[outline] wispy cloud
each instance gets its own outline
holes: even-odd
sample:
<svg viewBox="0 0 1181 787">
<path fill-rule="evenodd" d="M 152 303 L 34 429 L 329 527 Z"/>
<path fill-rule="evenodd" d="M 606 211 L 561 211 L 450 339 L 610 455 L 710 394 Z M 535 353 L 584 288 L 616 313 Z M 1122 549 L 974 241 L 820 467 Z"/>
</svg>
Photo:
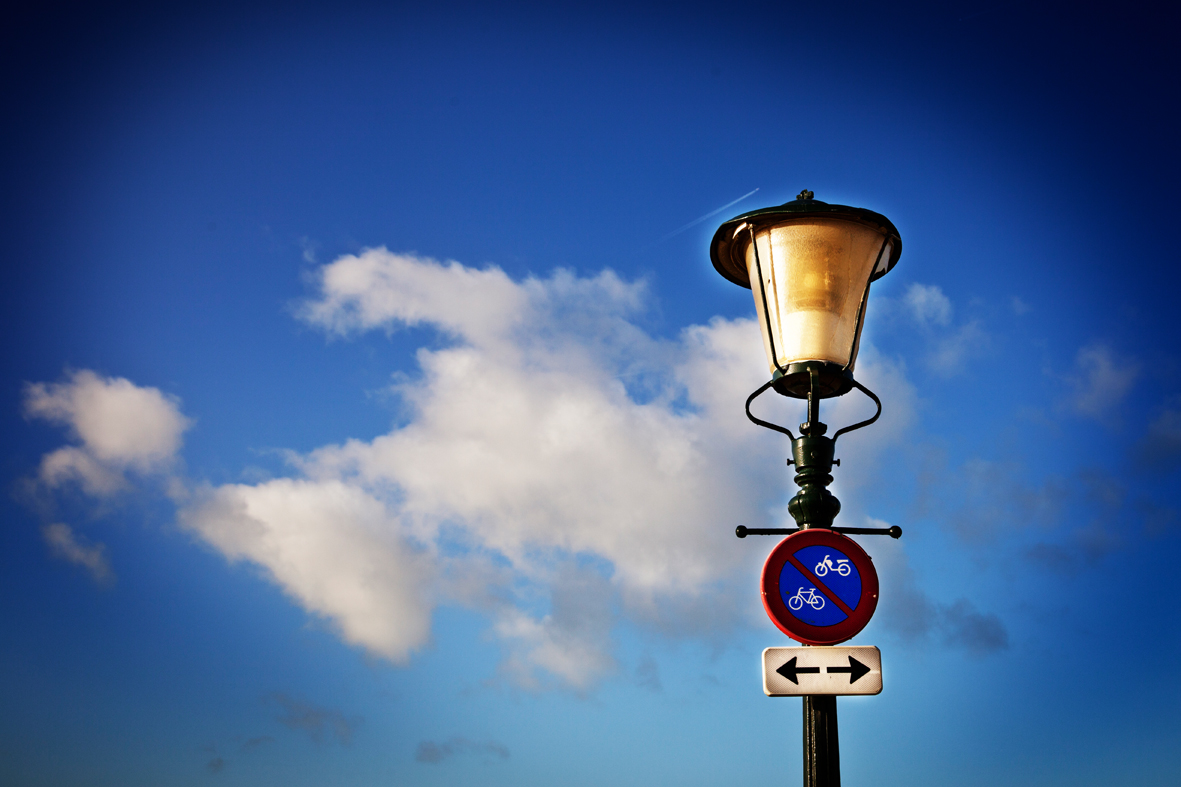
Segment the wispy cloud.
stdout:
<svg viewBox="0 0 1181 787">
<path fill-rule="evenodd" d="M 938 285 L 925 285 L 918 283 L 912 283 L 901 298 L 911 318 L 917 323 L 925 327 L 936 326 L 947 326 L 951 321 L 953 310 L 950 300 Z"/>
<path fill-rule="evenodd" d="M 1075 357 L 1075 371 L 1066 379 L 1071 392 L 1065 401 L 1066 406 L 1076 414 L 1109 423 L 1113 414 L 1137 380 L 1140 370 L 1139 364 L 1133 360 L 1119 357 L 1108 344 L 1097 343 L 1081 347 Z"/>
<path fill-rule="evenodd" d="M 962 371 L 969 359 L 987 346 L 990 341 L 980 322 L 975 320 L 963 324 L 949 333 L 942 333 L 934 342 L 931 350 L 927 357 L 927 363 L 933 372 L 945 377 L 950 377 Z"/>
<path fill-rule="evenodd" d="M 98 584 L 103 585 L 112 584 L 116 579 L 106 556 L 104 543 L 88 544 L 79 539 L 68 525 L 61 523 L 54 523 L 42 527 L 42 536 L 51 549 L 53 555 L 70 563 L 83 567 Z"/>
<path fill-rule="evenodd" d="M 281 712 L 276 720 L 291 729 L 305 733 L 316 743 L 323 743 L 334 740 L 343 745 L 351 743 L 354 732 L 361 720 L 357 718 L 348 718 L 338 710 L 317 706 L 279 692 L 269 695 L 268 700 L 280 706 Z"/>
<path fill-rule="evenodd" d="M 967 542 L 989 541 L 1014 528 L 1047 528 L 1057 523 L 1072 492 L 1069 480 L 1053 474 L 1034 479 L 1020 464 L 973 457 L 950 467 L 941 452 L 932 450 L 926 454 L 918 472 L 919 492 L 915 500 L 915 514 L 939 521 Z"/>
<path fill-rule="evenodd" d="M 610 639 L 613 622 L 611 603 L 613 594 L 607 580 L 594 570 L 580 569 L 567 562 L 551 582 L 551 613 L 537 619 L 517 607 L 502 610 L 495 628 L 497 633 L 508 646 L 511 653 L 500 668 L 518 685 L 535 689 L 542 685 L 535 674 L 535 667 L 539 667 L 577 689 L 584 690 L 615 668 L 615 660 L 611 654 Z"/>
<path fill-rule="evenodd" d="M 1009 641 L 1007 630 L 999 617 L 991 613 L 982 613 L 967 599 L 961 598 L 951 604 L 938 608 L 937 625 L 939 635 L 947 646 L 963 648 L 970 654 L 980 656 L 1008 649 Z"/>
<path fill-rule="evenodd" d="M 255 751 L 275 741 L 274 737 L 267 735 L 251 737 L 241 744 L 240 750 L 244 752 L 250 752 Z"/>
<path fill-rule="evenodd" d="M 420 763 L 436 765 L 456 756 L 465 754 L 481 756 L 487 760 L 504 760 L 510 758 L 510 751 L 504 744 L 494 741 L 476 742 L 460 736 L 456 736 L 444 741 L 425 740 L 416 745 L 415 760 Z"/>
<path fill-rule="evenodd" d="M 231 764 L 231 760 L 218 752 L 218 747 L 217 743 L 212 743 L 202 749 L 211 756 L 204 767 L 210 774 L 219 774 L 226 770 Z M 250 738 L 235 747 L 237 753 L 247 755 L 257 751 L 264 746 L 274 742 L 274 738 L 268 735 L 263 735 Z"/>
<path fill-rule="evenodd" d="M 875 313 L 880 310 L 886 315 L 901 316 L 906 323 L 914 327 L 927 345 L 924 361 L 927 368 L 940 377 L 951 377 L 962 372 L 968 360 L 977 355 L 988 347 L 990 339 L 980 320 L 969 320 L 956 325 L 954 305 L 939 285 L 916 283 L 910 284 L 899 298 L 877 298 L 874 302 Z"/>
<path fill-rule="evenodd" d="M 1133 498 L 1126 485 L 1106 469 L 1084 468 L 1076 473 L 1069 481 L 1068 497 L 1084 502 L 1085 516 L 1067 519 L 1067 525 L 1059 531 L 1057 540 L 1040 541 L 1026 549 L 1025 556 L 1034 563 L 1055 573 L 1071 575 L 1086 567 L 1095 565 L 1110 554 L 1127 547 L 1139 536 L 1156 537 L 1167 533 L 1177 512 L 1169 508 L 1160 506 L 1145 497 Z"/>
<path fill-rule="evenodd" d="M 973 656 L 984 656 L 1009 648 L 1009 632 L 1000 617 L 994 613 L 981 612 L 970 599 L 960 597 L 949 604 L 933 600 L 920 588 L 903 547 L 898 543 L 880 545 L 875 551 L 875 562 L 881 565 L 882 605 L 876 613 L 882 626 L 904 642 L 921 643 L 936 641 L 946 647 L 962 650 Z M 871 526 L 884 527 L 889 523 L 870 519 Z"/>
<path fill-rule="evenodd" d="M 663 691 L 663 685 L 660 676 L 658 664 L 651 656 L 646 654 L 637 665 L 635 673 L 636 683 L 640 686 L 655 692 L 659 692 Z"/>
<path fill-rule="evenodd" d="M 1181 464 L 1181 408 L 1175 404 L 1164 408 L 1148 427 L 1135 453 L 1137 463 L 1143 467 L 1166 471 L 1174 469 Z"/>
</svg>

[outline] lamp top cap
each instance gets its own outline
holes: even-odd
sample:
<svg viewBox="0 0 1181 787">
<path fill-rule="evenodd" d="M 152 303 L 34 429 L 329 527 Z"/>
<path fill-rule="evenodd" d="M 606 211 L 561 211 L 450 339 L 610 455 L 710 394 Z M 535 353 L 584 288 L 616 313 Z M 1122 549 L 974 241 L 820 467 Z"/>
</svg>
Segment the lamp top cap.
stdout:
<svg viewBox="0 0 1181 787">
<path fill-rule="evenodd" d="M 746 243 L 739 235 L 739 231 L 750 227 L 757 231 L 762 227 L 777 224 L 786 220 L 804 218 L 825 218 L 845 220 L 869 226 L 884 234 L 892 243 L 890 257 L 884 269 L 877 272 L 871 279 L 876 280 L 892 269 L 900 257 L 902 246 L 899 232 L 890 220 L 876 212 L 866 209 L 828 203 L 814 199 L 813 191 L 805 189 L 794 200 L 778 206 L 758 209 L 734 217 L 719 227 L 711 242 L 710 255 L 714 266 L 722 276 L 733 282 L 749 289 L 750 283 L 745 258 Z"/>
</svg>

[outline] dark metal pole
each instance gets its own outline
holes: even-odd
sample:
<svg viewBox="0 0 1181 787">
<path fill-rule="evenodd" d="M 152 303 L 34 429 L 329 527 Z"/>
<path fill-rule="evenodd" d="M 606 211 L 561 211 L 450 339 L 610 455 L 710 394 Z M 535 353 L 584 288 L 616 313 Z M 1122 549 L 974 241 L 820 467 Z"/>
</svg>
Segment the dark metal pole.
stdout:
<svg viewBox="0 0 1181 787">
<path fill-rule="evenodd" d="M 839 743 L 838 738 L 836 697 L 831 695 L 811 695 L 803 697 L 803 787 L 840 787 Z"/>
</svg>

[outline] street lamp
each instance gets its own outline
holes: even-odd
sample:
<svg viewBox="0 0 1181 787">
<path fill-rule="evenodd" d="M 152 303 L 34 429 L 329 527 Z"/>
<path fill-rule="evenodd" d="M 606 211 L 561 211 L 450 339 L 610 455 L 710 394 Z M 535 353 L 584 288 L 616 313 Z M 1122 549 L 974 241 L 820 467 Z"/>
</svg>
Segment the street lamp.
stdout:
<svg viewBox="0 0 1181 787">
<path fill-rule="evenodd" d="M 751 211 L 723 223 L 714 235 L 710 251 L 714 267 L 728 280 L 752 290 L 772 378 L 748 397 L 745 412 L 754 423 L 785 434 L 791 439 L 800 493 L 789 503 L 789 511 L 800 528 L 831 527 L 841 504 L 827 489 L 838 436 L 873 423 L 881 415 L 881 400 L 853 377 L 871 283 L 891 270 L 902 254 L 898 230 L 886 217 L 865 209 L 830 204 L 814 199 L 811 191 L 805 190 L 793 201 L 780 206 Z M 871 419 L 840 429 L 829 439 L 826 425 L 819 421 L 819 400 L 846 394 L 856 387 L 874 400 L 878 410 Z M 757 418 L 750 411 L 751 402 L 770 388 L 784 396 L 808 400 L 808 420 L 799 427 L 802 436 L 796 438 L 789 429 Z M 740 537 L 757 530 L 740 529 Z"/>
<path fill-rule="evenodd" d="M 836 440 L 843 434 L 873 424 L 883 411 L 880 399 L 853 375 L 871 284 L 892 269 L 902 253 L 899 232 L 887 218 L 870 210 L 824 203 L 806 189 L 791 203 L 744 213 L 720 225 L 709 249 L 714 267 L 728 280 L 752 290 L 772 378 L 747 397 L 746 414 L 754 423 L 789 436 L 799 490 L 787 507 L 799 529 L 737 527 L 736 535 L 792 534 L 773 550 L 764 569 L 764 604 L 777 627 L 806 645 L 833 644 L 851 638 L 867 623 L 877 603 L 877 576 L 867 556 L 851 542 L 846 546 L 823 533 L 902 535 L 900 528 L 833 527 L 841 505 L 826 487 L 831 484 Z M 836 694 L 857 692 L 830 688 L 787 693 L 803 695 L 804 787 L 840 787 Z M 830 439 L 819 417 L 819 401 L 846 394 L 856 387 L 878 406 L 872 418 L 838 429 Z M 757 418 L 751 411 L 751 402 L 771 388 L 786 397 L 808 400 L 808 414 L 797 438 L 788 428 Z M 798 686 L 802 674 L 820 676 L 820 666 L 800 667 L 795 656 L 774 671 Z M 858 600 L 827 578 L 830 568 L 842 568 L 841 576 L 855 575 Z M 824 667 L 825 673 L 850 673 L 850 685 L 867 666 L 850 656 L 847 667 Z M 818 617 L 826 598 L 841 609 L 839 624 Z M 826 556 L 811 572 L 798 558 L 815 548 Z M 771 695 L 768 685 L 768 650 L 764 652 L 764 690 Z M 800 589 L 793 599 L 784 593 L 789 581 Z M 817 546 L 798 548 L 787 543 L 800 539 Z M 851 558 L 832 564 L 828 551 Z M 861 562 L 865 583 L 859 570 L 843 566 Z"/>
</svg>

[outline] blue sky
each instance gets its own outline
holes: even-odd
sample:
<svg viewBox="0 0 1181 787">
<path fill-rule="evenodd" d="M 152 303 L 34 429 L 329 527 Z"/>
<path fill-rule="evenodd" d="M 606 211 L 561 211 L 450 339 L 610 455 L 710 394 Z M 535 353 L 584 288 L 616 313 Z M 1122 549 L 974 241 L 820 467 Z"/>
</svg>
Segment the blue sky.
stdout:
<svg viewBox="0 0 1181 787">
<path fill-rule="evenodd" d="M 762 696 L 760 651 L 789 642 L 763 615 L 757 581 L 772 538 L 734 539 L 734 526 L 783 526 L 792 489 L 783 440 L 746 422 L 741 402 L 767 375 L 749 292 L 724 281 L 709 265 L 708 241 L 721 220 L 813 190 L 817 198 L 883 212 L 902 232 L 902 261 L 873 288 L 858 376 L 884 399 L 882 422 L 841 440 L 835 486 L 845 525 L 900 524 L 902 540 L 861 538 L 883 581 L 880 608 L 854 643 L 882 648 L 884 693 L 840 700 L 842 766 L 847 784 L 1171 784 L 1178 769 L 1176 562 L 1181 556 L 1175 488 L 1181 463 L 1181 368 L 1176 348 L 1176 155 L 1171 18 L 1149 9 L 1069 5 L 733 6 L 347 6 L 308 3 L 281 10 L 260 6 L 16 11 L 5 26 L 2 141 L 4 261 L 0 588 L 0 782 L 27 785 L 251 784 L 709 784 L 800 779 L 800 703 Z M 851 396 L 821 413 L 829 423 L 850 422 L 868 407 Z M 789 423 L 800 411 L 783 401 L 767 408 Z"/>
</svg>

